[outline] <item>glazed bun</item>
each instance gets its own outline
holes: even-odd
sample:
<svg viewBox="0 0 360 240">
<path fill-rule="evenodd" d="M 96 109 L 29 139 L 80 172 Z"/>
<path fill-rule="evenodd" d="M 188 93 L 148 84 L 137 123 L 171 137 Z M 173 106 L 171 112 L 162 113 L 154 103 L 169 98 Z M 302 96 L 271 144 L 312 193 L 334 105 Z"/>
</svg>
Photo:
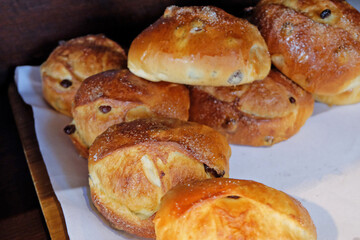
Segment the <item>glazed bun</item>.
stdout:
<svg viewBox="0 0 360 240">
<path fill-rule="evenodd" d="M 141 118 L 159 116 L 172 118 L 176 118 L 187 121 L 190 103 L 189 98 L 189 91 L 185 86 L 173 83 L 159 82 L 149 82 L 134 75 L 127 70 L 110 70 L 94 75 L 88 78 L 82 83 L 75 96 L 73 109 L 72 113 L 73 117 L 73 122 L 65 128 L 65 132 L 68 133 L 82 156 L 87 157 L 89 146 L 94 142 L 95 138 L 112 125 L 126 121 L 130 121 Z"/>
<path fill-rule="evenodd" d="M 134 74 L 151 81 L 165 81 L 193 85 L 224 86 L 243 84 L 265 78 L 270 69 L 271 62 L 267 47 L 257 28 L 245 20 L 237 18 L 216 7 L 183 7 L 171 6 L 166 9 L 164 15 L 157 21 L 142 32 L 131 44 L 128 56 L 128 67 Z"/>
<path fill-rule="evenodd" d="M 360 94 L 358 94 L 360 87 L 360 13 L 345 1 L 340 0 L 262 0 L 255 9 L 255 21 L 268 46 L 273 64 L 284 74 L 308 91 L 315 94 L 317 99 L 329 104 L 348 104 L 360 101 Z"/>
<path fill-rule="evenodd" d="M 88 35 L 86 36 L 77 38 L 64 42 L 60 42 L 60 44 L 50 55 L 46 61 L 42 64 L 40 69 L 41 73 L 44 99 L 56 110 L 65 115 L 71 116 L 71 106 L 74 96 L 82 81 L 86 78 L 97 73 L 107 70 L 114 69 L 121 69 L 126 67 L 126 56 L 124 51 L 118 44 L 102 35 Z"/>
<path fill-rule="evenodd" d="M 178 184 L 196 180 L 218 177 L 228 177 L 228 162 L 231 152 L 230 148 L 224 136 L 209 127 L 195 123 L 187 122 L 176 119 L 153 118 L 135 120 L 131 122 L 124 122 L 110 127 L 94 141 L 89 151 L 89 181 L 92 201 L 101 214 L 108 220 L 113 227 L 144 237 L 155 237 L 154 226 L 152 221 L 159 206 L 161 197 L 170 189 Z"/>
<path fill-rule="evenodd" d="M 207 125 L 217 130 L 227 137 L 228 141 L 233 144 L 249 145 L 254 146 L 268 146 L 287 139 L 297 133 L 311 115 L 314 107 L 314 101 L 312 96 L 296 84 L 288 79 L 278 71 L 272 70 L 268 76 L 263 80 L 254 82 L 249 84 L 232 87 L 192 87 L 190 91 L 190 121 L 196 122 Z"/>
<path fill-rule="evenodd" d="M 315 240 L 317 236 L 315 227 L 306 209 L 296 200 L 285 193 L 256 182 L 252 181 L 232 179 L 208 179 L 174 187 L 162 199 L 159 211 L 158 211 L 154 220 L 157 240 L 178 240 L 199 239 L 203 240 L 246 239 L 266 240 L 270 239 L 305 240 Z"/>
</svg>

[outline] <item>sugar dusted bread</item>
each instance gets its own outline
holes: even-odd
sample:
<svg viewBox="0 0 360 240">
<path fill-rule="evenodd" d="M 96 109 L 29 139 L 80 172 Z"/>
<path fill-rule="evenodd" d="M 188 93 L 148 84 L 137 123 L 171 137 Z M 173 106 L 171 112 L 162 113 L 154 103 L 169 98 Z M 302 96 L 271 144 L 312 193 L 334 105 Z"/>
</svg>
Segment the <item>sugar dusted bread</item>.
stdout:
<svg viewBox="0 0 360 240">
<path fill-rule="evenodd" d="M 228 161 L 231 153 L 230 147 L 227 142 L 226 138 L 212 128 L 195 123 L 187 122 L 175 119 L 153 118 L 146 118 L 122 123 L 112 126 L 96 138 L 89 151 L 89 181 L 92 201 L 101 214 L 108 220 L 113 227 L 144 237 L 155 237 L 153 221 L 155 212 L 159 209 L 160 199 L 168 190 L 178 184 L 196 180 L 218 177 L 227 177 L 229 169 Z"/>
<path fill-rule="evenodd" d="M 252 239 L 261 240 L 276 239 L 299 240 L 315 240 L 317 236 L 315 227 L 309 214 L 299 201 L 282 192 L 253 181 L 232 179 L 208 179 L 174 187 L 162 199 L 159 211 L 158 211 L 154 220 L 157 240 L 186 240 L 190 239 L 213 240 L 236 239 Z"/>
<path fill-rule="evenodd" d="M 171 6 L 166 9 L 164 15 L 135 38 L 130 47 L 128 57 L 128 67 L 134 74 L 151 81 L 165 81 L 193 85 L 224 86 L 243 84 L 265 78 L 270 69 L 270 59 L 267 47 L 257 28 L 245 20 L 233 16 L 218 8 L 209 6 L 197 7 L 183 7 Z"/>
<path fill-rule="evenodd" d="M 72 114 L 74 119 L 71 124 L 65 127 L 65 131 L 70 137 L 82 156 L 87 158 L 88 154 L 88 149 L 98 135 L 105 131 L 109 127 L 117 123 L 135 120 L 135 119 L 158 116 L 162 117 L 177 118 L 185 121 L 188 120 L 188 112 L 190 104 L 189 97 L 189 91 L 185 86 L 173 83 L 159 82 L 150 82 L 136 76 L 127 70 L 110 70 L 92 76 L 83 81 L 75 96 Z"/>
<path fill-rule="evenodd" d="M 279 70 L 306 90 L 314 94 L 317 100 L 330 104 L 350 104 L 360 101 L 360 13 L 344 0 L 262 0 L 255 9 L 254 21 L 257 25 L 267 44 L 271 55 L 272 62 Z"/>
<path fill-rule="evenodd" d="M 276 70 L 272 70 L 264 80 L 258 81 L 248 84 L 231 87 L 193 87 L 190 91 L 190 120 L 207 125 L 217 130 L 227 137 L 228 141 L 233 144 L 249 145 L 254 146 L 269 146 L 289 138 L 299 131 L 313 112 L 314 102 L 312 95 L 307 92 Z"/>
<path fill-rule="evenodd" d="M 121 69 L 126 67 L 126 56 L 124 51 L 118 44 L 102 35 L 87 35 L 87 36 L 75 38 L 65 42 L 60 42 L 60 44 L 50 55 L 46 61 L 42 64 L 40 69 L 41 73 L 44 99 L 56 110 L 65 115 L 71 116 L 71 106 L 74 96 L 82 81 L 86 78 L 97 73 L 107 70 L 114 69 Z"/>
</svg>

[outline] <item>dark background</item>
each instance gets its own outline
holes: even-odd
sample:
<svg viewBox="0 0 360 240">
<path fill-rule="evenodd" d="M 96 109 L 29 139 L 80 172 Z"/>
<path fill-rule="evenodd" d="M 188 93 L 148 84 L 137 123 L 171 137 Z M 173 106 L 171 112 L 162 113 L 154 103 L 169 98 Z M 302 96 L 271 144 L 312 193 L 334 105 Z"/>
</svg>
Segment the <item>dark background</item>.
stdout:
<svg viewBox="0 0 360 240">
<path fill-rule="evenodd" d="M 257 0 L 200 1 L 140 0 L 127 1 L 123 0 L 80 0 L 76 1 L 64 0 L 2 0 L 0 4 L 0 106 L 1 110 L 0 127 L 0 239 L 50 239 L 28 169 L 9 102 L 7 90 L 10 82 L 13 81 L 14 68 L 19 65 L 38 65 L 45 61 L 50 52 L 57 46 L 59 40 L 65 40 L 84 35 L 102 33 L 116 41 L 127 50 L 134 37 L 150 24 L 161 16 L 167 5 L 212 5 L 217 6 L 237 16 L 242 16 L 244 6 L 256 5 Z"/>
</svg>

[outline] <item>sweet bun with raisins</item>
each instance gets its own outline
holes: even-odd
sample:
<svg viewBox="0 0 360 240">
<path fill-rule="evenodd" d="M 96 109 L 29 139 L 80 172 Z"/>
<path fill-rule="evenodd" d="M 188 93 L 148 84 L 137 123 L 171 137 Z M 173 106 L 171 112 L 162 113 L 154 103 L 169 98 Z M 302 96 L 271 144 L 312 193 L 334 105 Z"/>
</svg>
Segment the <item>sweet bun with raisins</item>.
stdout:
<svg viewBox="0 0 360 240">
<path fill-rule="evenodd" d="M 317 100 L 325 103 L 339 105 L 356 103 L 360 101 L 360 13 L 344 0 L 262 0 L 256 7 L 254 13 L 254 22 L 258 27 L 266 42 L 271 55 L 272 63 L 285 75 L 313 94 Z"/>
<path fill-rule="evenodd" d="M 162 199 L 159 211 L 157 213 L 154 220 L 157 240 L 186 240 L 191 239 L 212 240 L 235 239 L 254 239 L 261 240 L 276 239 L 299 240 L 316 240 L 317 236 L 316 229 L 310 216 L 306 209 L 302 206 L 300 202 L 285 193 L 269 187 L 257 182 L 245 180 L 218 178 L 220 179 L 210 179 L 193 182 L 185 185 L 179 185 L 168 191 Z"/>
<path fill-rule="evenodd" d="M 218 8 L 210 6 L 201 6 L 185 7 L 169 6 L 165 11 L 163 16 L 134 39 L 130 47 L 128 57 L 128 67 L 131 72 L 150 81 L 165 81 L 190 85 L 227 86 L 243 84 L 265 78 L 270 70 L 271 62 L 267 47 L 257 28 L 246 20 L 235 17 Z"/>
<path fill-rule="evenodd" d="M 314 106 L 314 100 L 311 94 L 307 92 L 276 70 L 271 70 L 270 74 L 263 80 L 253 82 L 248 84 L 231 87 L 211 87 L 195 86 L 190 89 L 190 121 L 196 122 L 210 126 L 226 136 L 229 142 L 233 144 L 256 146 L 269 146 L 289 138 L 299 131 L 306 121 L 312 114 Z"/>
<path fill-rule="evenodd" d="M 88 78 L 83 81 L 75 96 L 72 112 L 73 120 L 71 124 L 65 127 L 65 131 L 70 137 L 82 156 L 87 158 L 88 154 L 88 149 L 98 135 L 105 131 L 109 127 L 114 124 L 131 121 L 136 119 L 150 117 L 163 117 L 176 118 L 187 121 L 190 103 L 188 89 L 183 85 L 173 83 L 159 82 L 150 82 L 136 76 L 127 70 L 110 70 L 96 74 Z"/>
<path fill-rule="evenodd" d="M 53 51 L 45 62 L 40 67 L 42 82 L 43 97 L 54 109 L 63 114 L 71 116 L 71 107 L 75 93 L 84 79 L 90 76 L 100 72 L 112 69 L 121 69 L 126 68 L 126 64 L 127 58 L 123 49 L 118 44 L 102 35 L 89 35 L 72 39 L 66 42 L 62 41 L 58 47 Z"/>
</svg>

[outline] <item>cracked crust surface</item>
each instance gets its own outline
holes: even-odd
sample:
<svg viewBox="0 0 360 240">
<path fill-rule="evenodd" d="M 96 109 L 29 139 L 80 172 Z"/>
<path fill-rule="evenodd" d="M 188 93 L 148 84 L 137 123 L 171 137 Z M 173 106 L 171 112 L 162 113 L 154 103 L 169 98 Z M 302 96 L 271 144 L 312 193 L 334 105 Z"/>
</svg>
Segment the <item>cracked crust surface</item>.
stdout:
<svg viewBox="0 0 360 240">
<path fill-rule="evenodd" d="M 255 9 L 254 21 L 267 43 L 273 64 L 284 74 L 308 91 L 316 95 L 328 97 L 317 98 L 331 104 L 345 104 L 360 101 L 359 95 L 349 93 L 360 87 L 360 13 L 344 0 L 262 0 Z"/>
</svg>

